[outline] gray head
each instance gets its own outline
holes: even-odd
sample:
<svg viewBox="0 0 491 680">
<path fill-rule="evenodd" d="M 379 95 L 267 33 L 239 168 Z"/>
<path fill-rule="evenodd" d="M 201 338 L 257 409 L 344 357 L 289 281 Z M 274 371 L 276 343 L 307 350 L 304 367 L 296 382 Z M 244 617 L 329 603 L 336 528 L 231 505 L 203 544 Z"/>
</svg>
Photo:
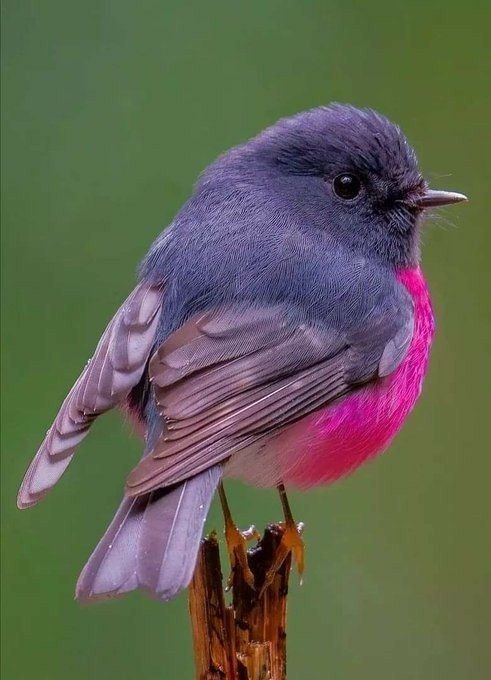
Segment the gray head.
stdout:
<svg viewBox="0 0 491 680">
<path fill-rule="evenodd" d="M 281 120 L 248 142 L 226 153 L 204 173 L 197 191 L 226 183 L 231 191 L 251 192 L 256 203 L 264 202 L 263 209 L 290 215 L 292 221 L 301 222 L 305 229 L 323 230 L 347 247 L 396 267 L 414 265 L 419 259 L 419 225 L 425 208 L 466 200 L 464 195 L 430 190 L 420 172 L 415 153 L 399 128 L 383 116 L 370 109 L 359 109 L 346 105 L 335 104 L 318 108 Z"/>
</svg>

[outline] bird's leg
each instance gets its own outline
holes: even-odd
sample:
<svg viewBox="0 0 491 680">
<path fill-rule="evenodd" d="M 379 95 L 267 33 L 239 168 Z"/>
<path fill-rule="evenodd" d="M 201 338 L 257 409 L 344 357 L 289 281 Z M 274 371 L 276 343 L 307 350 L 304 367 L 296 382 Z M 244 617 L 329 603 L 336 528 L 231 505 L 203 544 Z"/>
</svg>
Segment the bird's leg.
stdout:
<svg viewBox="0 0 491 680">
<path fill-rule="evenodd" d="M 296 562 L 297 568 L 301 581 L 304 568 L 304 543 L 301 535 L 304 527 L 303 523 L 295 524 L 284 485 L 281 484 L 277 486 L 284 513 L 284 531 L 277 549 L 272 563 L 266 574 L 264 583 L 261 589 L 260 596 L 264 593 L 267 588 L 272 582 L 274 577 L 286 558 L 291 552 Z"/>
<path fill-rule="evenodd" d="M 231 573 L 228 580 L 227 586 L 227 590 L 231 587 L 232 583 L 234 570 L 239 565 L 246 583 L 252 588 L 254 588 L 254 577 L 247 560 L 247 541 L 254 539 L 259 540 L 260 535 L 253 524 L 248 530 L 241 532 L 233 521 L 224 488 L 222 483 L 220 482 L 218 489 L 221 504 L 224 517 L 225 527 L 225 534 L 231 567 Z"/>
</svg>

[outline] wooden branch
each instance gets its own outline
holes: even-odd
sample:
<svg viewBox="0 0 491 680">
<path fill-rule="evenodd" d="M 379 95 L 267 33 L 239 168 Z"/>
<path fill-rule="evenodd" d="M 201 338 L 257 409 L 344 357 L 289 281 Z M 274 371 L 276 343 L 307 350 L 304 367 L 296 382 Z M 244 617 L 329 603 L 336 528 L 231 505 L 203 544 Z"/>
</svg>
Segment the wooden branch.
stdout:
<svg viewBox="0 0 491 680">
<path fill-rule="evenodd" d="M 263 538 L 247 553 L 249 566 L 254 576 L 255 590 L 246 583 L 238 558 L 232 577 L 232 603 L 226 606 L 218 543 L 215 533 L 202 541 L 196 569 L 189 591 L 189 604 L 193 637 L 197 680 L 284 680 L 286 676 L 286 623 L 288 582 L 291 564 L 291 554 L 287 557 L 270 584 L 259 599 L 259 594 L 283 533 L 283 525 L 271 524 L 266 528 Z"/>
</svg>

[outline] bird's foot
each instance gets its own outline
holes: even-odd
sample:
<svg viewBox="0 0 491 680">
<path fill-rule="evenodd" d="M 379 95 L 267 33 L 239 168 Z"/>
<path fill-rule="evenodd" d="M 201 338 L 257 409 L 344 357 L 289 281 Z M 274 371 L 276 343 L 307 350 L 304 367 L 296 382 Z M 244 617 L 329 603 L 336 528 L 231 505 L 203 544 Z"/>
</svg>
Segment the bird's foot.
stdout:
<svg viewBox="0 0 491 680">
<path fill-rule="evenodd" d="M 255 539 L 260 540 L 260 535 L 255 526 L 253 525 L 243 532 L 238 529 L 232 521 L 226 521 L 225 526 L 225 534 L 229 556 L 231 567 L 231 572 L 227 582 L 226 590 L 228 591 L 232 587 L 234 572 L 239 568 L 246 583 L 253 589 L 255 588 L 254 576 L 249 566 L 247 556 L 247 542 Z"/>
<path fill-rule="evenodd" d="M 296 524 L 288 521 L 283 523 L 284 529 L 280 542 L 278 546 L 271 565 L 266 573 L 263 585 L 259 594 L 260 599 L 272 582 L 276 574 L 289 554 L 292 553 L 296 563 L 301 584 L 305 561 L 304 558 L 305 547 L 302 535 L 304 527 L 303 523 Z"/>
</svg>

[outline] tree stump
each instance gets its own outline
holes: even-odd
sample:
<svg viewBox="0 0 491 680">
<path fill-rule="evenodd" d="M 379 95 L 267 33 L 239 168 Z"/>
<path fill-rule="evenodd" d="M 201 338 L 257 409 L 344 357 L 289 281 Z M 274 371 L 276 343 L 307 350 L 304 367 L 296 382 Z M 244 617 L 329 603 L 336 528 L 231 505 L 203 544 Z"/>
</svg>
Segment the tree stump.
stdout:
<svg viewBox="0 0 491 680">
<path fill-rule="evenodd" d="M 248 563 L 255 579 L 255 590 L 246 583 L 238 558 L 232 574 L 232 603 L 226 605 L 217 536 L 213 533 L 202 541 L 195 572 L 189 591 L 189 605 L 192 629 L 197 680 L 284 680 L 286 676 L 286 624 L 288 583 L 291 566 L 291 554 L 286 558 L 271 583 L 259 597 L 268 570 L 284 530 L 282 524 L 272 524 L 267 527 L 261 540 L 247 552 Z"/>
</svg>

